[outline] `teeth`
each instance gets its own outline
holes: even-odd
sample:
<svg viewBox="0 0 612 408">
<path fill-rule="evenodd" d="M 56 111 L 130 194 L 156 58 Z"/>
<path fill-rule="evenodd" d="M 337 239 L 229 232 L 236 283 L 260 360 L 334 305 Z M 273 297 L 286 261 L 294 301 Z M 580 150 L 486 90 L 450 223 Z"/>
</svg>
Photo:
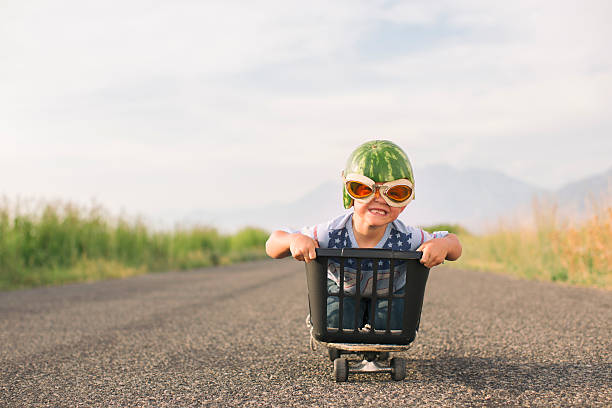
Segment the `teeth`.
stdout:
<svg viewBox="0 0 612 408">
<path fill-rule="evenodd" d="M 370 212 L 375 213 L 375 214 L 386 215 L 386 211 L 377 209 L 371 209 Z"/>
</svg>

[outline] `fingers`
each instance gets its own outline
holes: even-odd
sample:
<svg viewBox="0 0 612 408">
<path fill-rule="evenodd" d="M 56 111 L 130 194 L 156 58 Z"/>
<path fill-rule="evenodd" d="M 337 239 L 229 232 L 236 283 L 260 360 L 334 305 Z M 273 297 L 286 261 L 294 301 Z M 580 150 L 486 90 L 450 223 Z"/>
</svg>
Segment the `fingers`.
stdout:
<svg viewBox="0 0 612 408">
<path fill-rule="evenodd" d="M 433 267 L 443 263 L 444 261 L 445 260 L 441 257 L 437 256 L 426 256 L 428 257 L 423 256 L 420 261 L 423 264 L 428 268 L 433 268 Z"/>
<path fill-rule="evenodd" d="M 318 241 L 312 240 L 313 244 L 311 247 L 309 244 L 308 249 L 308 258 L 305 259 L 305 263 L 306 261 L 307 263 L 315 259 L 316 259 L 316 248 L 320 248 L 319 247 Z"/>
<path fill-rule="evenodd" d="M 429 259 L 429 255 L 427 250 L 423 250 L 423 254 L 420 260 L 420 263 L 426 266 L 427 268 L 431 268 Z"/>
<path fill-rule="evenodd" d="M 311 261 L 311 259 L 308 252 L 305 253 L 301 252 L 297 252 L 293 254 L 293 258 L 299 261 L 303 261 L 307 262 L 307 263 Z"/>
<path fill-rule="evenodd" d="M 440 264 L 444 262 L 445 255 L 442 253 L 443 251 L 438 250 L 435 246 L 431 245 L 424 244 L 420 246 L 418 250 L 424 252 L 420 260 L 421 263 L 428 268 L 431 268 Z"/>
<path fill-rule="evenodd" d="M 300 247 L 300 253 L 301 259 L 298 259 L 304 261 L 307 263 L 311 262 L 312 260 L 316 258 L 316 254 L 315 245 L 314 241 L 311 240 L 311 242 L 307 242 L 301 249 Z"/>
<path fill-rule="evenodd" d="M 313 247 L 309 249 L 309 256 L 310 260 L 312 260 L 316 258 L 316 253 L 315 246 L 313 246 Z"/>
<path fill-rule="evenodd" d="M 424 265 L 429 268 L 430 268 L 429 263 L 429 254 L 428 247 L 424 244 L 423 244 L 416 250 L 423 252 L 420 261 L 420 263 Z"/>
<path fill-rule="evenodd" d="M 316 249 L 314 249 L 319 247 L 318 243 L 311 238 L 303 235 L 299 236 L 291 243 L 290 248 L 291 253 L 294 259 L 301 261 L 309 262 L 316 258 Z"/>
<path fill-rule="evenodd" d="M 291 251 L 293 258 L 299 261 L 304 261 L 309 262 L 308 256 L 305 257 L 305 254 L 308 254 L 308 252 L 304 252 L 304 248 L 295 247 L 297 248 L 291 248 Z"/>
</svg>

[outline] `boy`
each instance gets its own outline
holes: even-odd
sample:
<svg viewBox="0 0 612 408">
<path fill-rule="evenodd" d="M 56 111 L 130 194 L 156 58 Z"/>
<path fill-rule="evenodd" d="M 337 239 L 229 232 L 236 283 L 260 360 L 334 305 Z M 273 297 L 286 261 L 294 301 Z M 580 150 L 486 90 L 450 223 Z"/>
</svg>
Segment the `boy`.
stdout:
<svg viewBox="0 0 612 408">
<path fill-rule="evenodd" d="M 282 258 L 290 255 L 301 261 L 310 262 L 316 257 L 315 248 L 321 247 L 326 248 L 378 248 L 398 250 L 418 250 L 423 252 L 421 263 L 430 269 L 446 260 L 456 260 L 461 256 L 462 247 L 456 236 L 445 231 L 438 231 L 431 234 L 423 230 L 405 225 L 397 218 L 414 197 L 414 179 L 411 164 L 405 152 L 391 141 L 376 140 L 362 144 L 350 155 L 343 172 L 343 199 L 346 210 L 354 206 L 353 211 L 342 215 L 328 222 L 290 232 L 279 230 L 272 233 L 266 244 L 266 253 L 273 258 Z M 350 297 L 344 299 L 343 328 L 353 328 L 355 307 L 359 307 L 359 313 L 363 313 L 364 321 L 379 329 L 385 329 L 388 301 L 380 300 L 374 306 L 366 299 L 356 306 Z M 356 282 L 356 269 L 350 267 L 350 259 L 344 274 L 344 291 L 355 294 L 355 287 L 359 283 L 361 293 L 365 296 L 372 294 L 372 262 L 362 264 L 361 282 Z M 403 293 L 405 281 L 405 267 L 398 263 L 393 282 L 389 282 L 389 266 L 379 264 L 377 292 L 388 293 L 390 283 L 395 294 Z M 328 268 L 328 289 L 330 293 L 337 292 L 340 284 L 338 265 L 330 261 Z M 338 327 L 338 298 L 330 296 L 327 304 L 328 326 Z M 401 329 L 403 304 L 402 300 L 392 302 L 391 319 L 391 329 Z M 367 322 L 369 307 L 375 307 L 375 322 Z"/>
</svg>

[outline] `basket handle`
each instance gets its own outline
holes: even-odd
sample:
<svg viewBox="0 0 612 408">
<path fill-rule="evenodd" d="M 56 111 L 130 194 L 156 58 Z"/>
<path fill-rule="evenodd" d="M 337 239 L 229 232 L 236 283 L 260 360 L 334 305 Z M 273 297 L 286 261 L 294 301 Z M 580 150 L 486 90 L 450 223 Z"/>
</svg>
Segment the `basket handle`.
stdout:
<svg viewBox="0 0 612 408">
<path fill-rule="evenodd" d="M 398 251 L 375 248 L 344 248 L 340 249 L 332 248 L 317 248 L 315 249 L 317 257 L 329 257 L 352 258 L 365 258 L 396 259 L 407 260 L 411 259 L 420 260 L 424 252 L 420 251 Z"/>
</svg>

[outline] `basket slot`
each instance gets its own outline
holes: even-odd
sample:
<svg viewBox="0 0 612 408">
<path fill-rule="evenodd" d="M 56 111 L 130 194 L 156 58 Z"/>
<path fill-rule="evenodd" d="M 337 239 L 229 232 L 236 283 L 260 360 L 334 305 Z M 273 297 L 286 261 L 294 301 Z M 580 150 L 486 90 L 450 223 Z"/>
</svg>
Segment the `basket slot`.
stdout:
<svg viewBox="0 0 612 408">
<path fill-rule="evenodd" d="M 370 331 L 372 332 L 375 327 L 375 320 L 377 300 L 378 300 L 377 293 L 378 268 L 379 259 L 373 259 L 373 277 L 371 297 L 372 300 L 370 308 L 370 316 L 369 321 L 371 322 L 371 326 Z"/>
<path fill-rule="evenodd" d="M 394 259 L 390 259 L 390 272 L 388 284 L 388 294 L 387 305 L 386 328 L 386 333 L 388 334 L 390 333 L 392 304 L 393 293 L 394 273 L 395 264 Z"/>
<path fill-rule="evenodd" d="M 345 295 L 344 290 L 344 269 L 345 257 L 340 258 L 340 262 L 339 285 L 339 291 L 338 296 L 339 296 L 338 327 L 339 332 L 342 333 L 343 331 L 343 322 L 344 300 Z"/>
<path fill-rule="evenodd" d="M 361 309 L 361 279 L 362 259 L 356 259 L 357 264 L 356 277 L 355 289 L 354 304 L 355 304 L 354 311 L 354 330 L 353 328 L 354 333 L 358 333 L 361 326 L 360 312 L 363 313 L 360 309 Z"/>
</svg>

